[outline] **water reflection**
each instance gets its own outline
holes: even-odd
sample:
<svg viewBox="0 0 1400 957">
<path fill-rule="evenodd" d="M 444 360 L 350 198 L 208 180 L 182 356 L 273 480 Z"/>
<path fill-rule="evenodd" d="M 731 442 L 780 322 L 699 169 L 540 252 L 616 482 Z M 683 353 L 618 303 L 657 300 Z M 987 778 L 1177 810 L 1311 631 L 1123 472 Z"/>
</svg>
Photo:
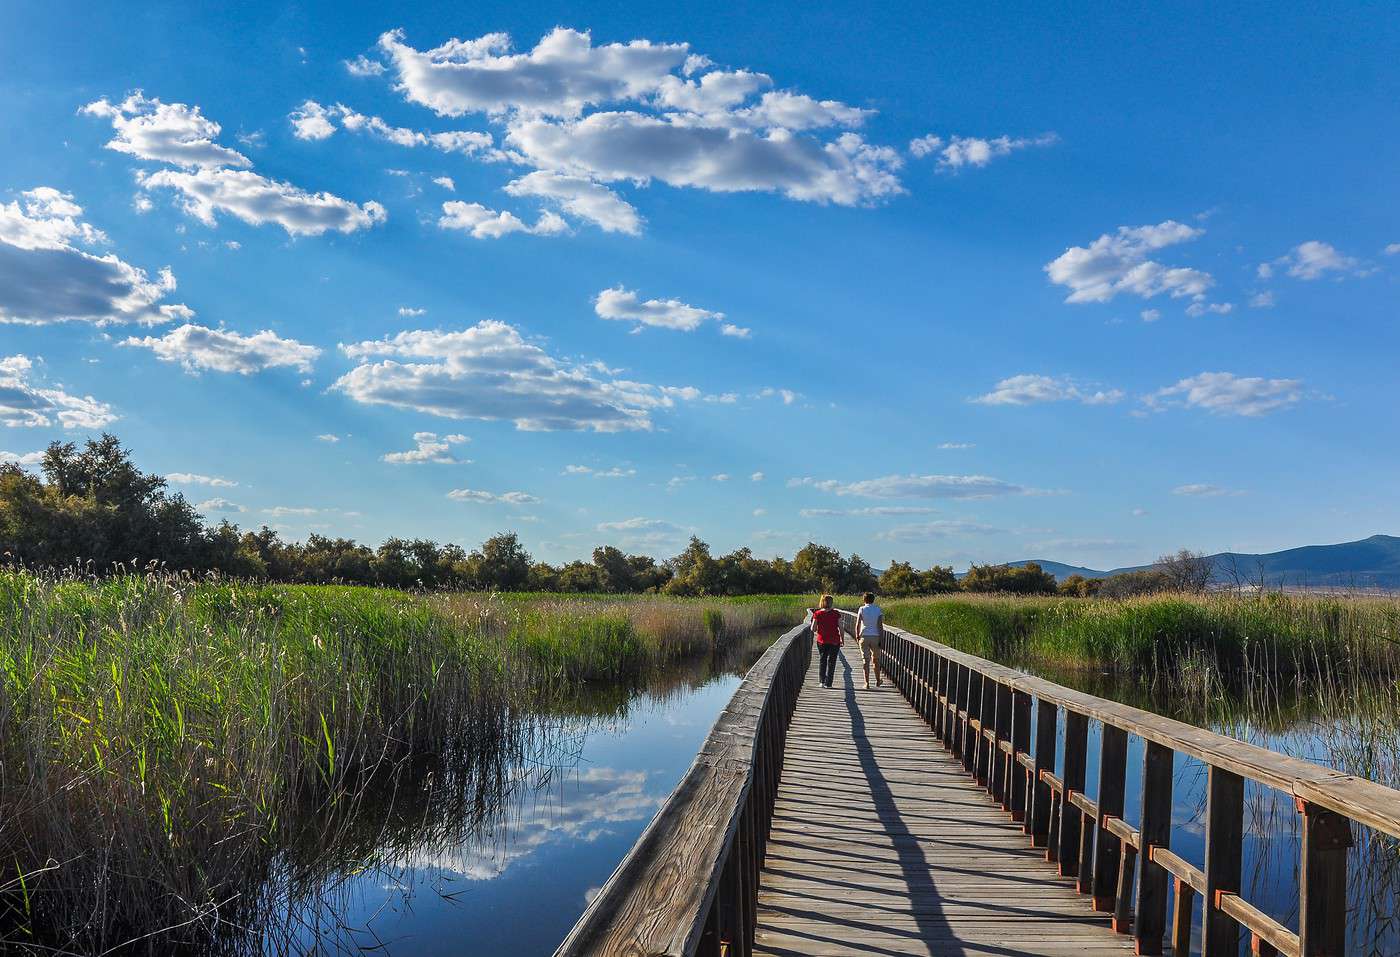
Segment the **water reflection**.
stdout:
<svg viewBox="0 0 1400 957">
<path fill-rule="evenodd" d="M 542 703 L 533 719 L 532 744 L 507 768 L 496 806 L 475 807 L 459 781 L 405 773 L 379 806 L 356 816 L 363 824 L 360 833 L 340 836 L 331 865 L 322 851 L 314 878 L 289 882 L 276 911 L 280 918 L 265 923 L 259 946 L 265 953 L 326 954 L 364 951 L 430 957 L 440 954 L 550 954 L 689 766 L 713 722 L 731 696 L 745 670 L 775 635 L 765 634 L 748 641 L 725 658 L 681 661 L 636 687 L 584 687 Z"/>
</svg>

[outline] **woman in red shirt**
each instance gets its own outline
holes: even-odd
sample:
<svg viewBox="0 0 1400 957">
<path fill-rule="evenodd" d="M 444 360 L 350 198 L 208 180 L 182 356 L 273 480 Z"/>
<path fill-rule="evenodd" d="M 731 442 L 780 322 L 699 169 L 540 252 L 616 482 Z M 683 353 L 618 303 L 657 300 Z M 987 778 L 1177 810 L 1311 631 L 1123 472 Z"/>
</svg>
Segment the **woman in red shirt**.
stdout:
<svg viewBox="0 0 1400 957">
<path fill-rule="evenodd" d="M 812 611 L 812 624 L 820 656 L 819 674 L 821 683 L 824 687 L 831 688 L 833 684 L 836 662 L 839 655 L 843 639 L 839 612 L 833 608 L 833 596 L 823 595 L 816 610 Z"/>
</svg>

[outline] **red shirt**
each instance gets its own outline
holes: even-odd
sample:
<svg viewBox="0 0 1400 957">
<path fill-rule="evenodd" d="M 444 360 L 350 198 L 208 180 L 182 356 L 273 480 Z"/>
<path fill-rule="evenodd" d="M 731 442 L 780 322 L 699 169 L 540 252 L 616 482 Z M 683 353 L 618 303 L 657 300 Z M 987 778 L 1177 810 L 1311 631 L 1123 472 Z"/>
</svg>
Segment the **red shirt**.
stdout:
<svg viewBox="0 0 1400 957">
<path fill-rule="evenodd" d="M 819 644 L 834 644 L 839 645 L 843 642 L 840 626 L 840 613 L 834 609 L 818 609 L 813 614 L 813 624 Z"/>
</svg>

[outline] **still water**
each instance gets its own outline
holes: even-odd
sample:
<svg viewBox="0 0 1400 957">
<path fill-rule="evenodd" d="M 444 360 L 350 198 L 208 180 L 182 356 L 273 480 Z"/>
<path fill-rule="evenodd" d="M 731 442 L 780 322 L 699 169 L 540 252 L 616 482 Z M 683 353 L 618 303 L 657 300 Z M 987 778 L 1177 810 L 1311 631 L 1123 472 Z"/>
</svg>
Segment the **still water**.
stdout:
<svg viewBox="0 0 1400 957">
<path fill-rule="evenodd" d="M 263 949 L 277 953 L 373 953 L 419 957 L 473 954 L 550 955 L 693 761 L 712 724 L 773 634 L 758 636 L 725 660 L 682 663 L 618 700 L 615 689 L 598 689 L 604 716 L 556 718 L 549 722 L 533 752 L 511 769 L 506 805 L 484 821 L 443 828 L 429 809 L 417 830 L 396 828 L 361 857 L 325 877 L 318 888 L 287 909 L 288 917 L 264 936 Z"/>
<path fill-rule="evenodd" d="M 709 729 L 747 670 L 775 634 L 757 636 L 728 659 L 680 663 L 654 677 L 644 688 L 594 688 L 543 724 L 533 746 L 504 770 L 504 783 L 487 803 L 451 800 L 457 789 L 416 781 L 423 795 L 401 797 L 378 830 L 344 842 L 351 850 L 329 870 L 305 882 L 261 937 L 264 952 L 295 954 L 375 953 L 416 957 L 471 954 L 550 955 L 690 764 Z M 1043 673 L 1054 681 L 1206 726 L 1225 734 L 1396 786 L 1400 707 L 1393 687 L 1333 689 L 1327 692 L 1266 682 L 1204 689 L 1201 700 L 1136 679 L 1069 672 Z M 1250 784 L 1246 789 L 1245 898 L 1296 931 L 1299 819 L 1289 796 Z M 1400 929 L 1396 922 L 1400 859 L 1395 842 L 1357 828 L 1349 884 L 1349 954 L 1400 955 Z M 1199 866 L 1203 863 L 1206 769 L 1198 761 L 1176 756 L 1172 849 Z M 1130 739 L 1126 820 L 1139 819 L 1142 741 Z M 1087 793 L 1097 793 L 1098 727 L 1092 723 Z"/>
</svg>

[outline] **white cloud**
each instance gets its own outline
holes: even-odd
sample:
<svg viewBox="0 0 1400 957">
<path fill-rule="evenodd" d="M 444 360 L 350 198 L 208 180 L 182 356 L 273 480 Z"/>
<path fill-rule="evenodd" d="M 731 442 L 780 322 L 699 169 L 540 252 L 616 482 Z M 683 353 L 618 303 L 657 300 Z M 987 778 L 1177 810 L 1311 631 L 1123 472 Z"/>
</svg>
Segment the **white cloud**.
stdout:
<svg viewBox="0 0 1400 957">
<path fill-rule="evenodd" d="M 599 523 L 595 530 L 615 538 L 620 542 L 635 547 L 664 547 L 684 541 L 694 530 L 665 520 L 641 517 L 636 517 L 625 520 Z"/>
<path fill-rule="evenodd" d="M 1387 255 L 1393 255 L 1400 254 L 1400 243 L 1389 243 L 1384 248 L 1384 253 Z"/>
<path fill-rule="evenodd" d="M 402 306 L 397 309 L 397 313 L 400 317 L 411 318 L 419 317 L 427 313 L 426 308 L 419 308 Z"/>
<path fill-rule="evenodd" d="M 617 466 L 602 470 L 583 465 L 567 465 L 561 474 L 566 475 L 587 475 L 596 478 L 624 478 L 633 477 L 637 474 L 636 469 L 632 468 L 625 469 Z"/>
<path fill-rule="evenodd" d="M 723 483 L 729 481 L 731 477 L 728 473 L 718 473 L 711 476 L 712 481 Z"/>
<path fill-rule="evenodd" d="M 463 488 L 449 491 L 446 496 L 452 500 L 482 504 L 500 504 L 518 506 L 540 503 L 540 499 L 532 495 L 518 491 L 499 493 Z"/>
<path fill-rule="evenodd" d="M 160 302 L 177 287 L 175 278 L 167 267 L 152 281 L 145 271 L 110 254 L 99 256 L 78 247 L 106 244 L 107 236 L 79 218 L 83 211 L 70 194 L 43 186 L 21 192 L 21 200 L 0 204 L 0 323 L 44 324 L 68 321 L 86 321 L 101 324 L 132 322 L 155 324 L 194 315 L 186 306 Z"/>
<path fill-rule="evenodd" d="M 752 510 L 752 515 L 755 517 L 761 517 L 767 515 L 768 513 L 767 509 L 763 508 L 756 508 Z"/>
<path fill-rule="evenodd" d="M 620 232 L 635 236 L 641 232 L 642 220 L 636 209 L 610 189 L 586 177 L 546 171 L 537 171 L 508 183 L 504 188 L 507 194 L 518 197 L 537 197 L 553 202 L 566 213 L 594 224 L 608 232 Z"/>
<path fill-rule="evenodd" d="M 984 167 L 995 158 L 1006 156 L 1015 151 L 1028 148 L 1052 145 L 1058 142 L 1059 136 L 1051 132 L 1030 138 L 1002 136 L 989 139 L 974 137 L 953 136 L 946 144 L 941 137 L 931 134 L 912 140 L 909 145 L 910 154 L 920 158 L 939 155 L 938 164 L 940 168 L 954 170 L 967 166 Z"/>
<path fill-rule="evenodd" d="M 455 181 L 450 176 L 439 176 L 432 179 L 433 183 L 446 190 L 455 192 Z"/>
<path fill-rule="evenodd" d="M 1235 490 L 1208 483 L 1192 483 L 1178 486 L 1172 489 L 1172 495 L 1192 497 L 1211 497 L 1232 496 L 1242 494 L 1240 490 Z"/>
<path fill-rule="evenodd" d="M 1143 401 L 1154 410 L 1180 406 L 1204 409 L 1214 414 L 1258 416 L 1294 405 L 1302 399 L 1302 381 L 1297 379 L 1268 379 L 1257 377 L 1241 377 L 1225 372 L 1203 372 L 1146 396 Z"/>
<path fill-rule="evenodd" d="M 1194 317 L 1209 314 L 1225 315 L 1231 313 L 1235 306 L 1231 303 L 1208 303 L 1201 301 L 1196 301 L 1187 306 L 1186 311 L 1187 315 Z"/>
<path fill-rule="evenodd" d="M 756 482 L 762 482 L 765 478 L 765 473 L 761 471 L 754 471 L 750 477 L 751 481 Z"/>
<path fill-rule="evenodd" d="M 1286 267 L 1288 275 L 1306 281 L 1318 280 L 1331 274 L 1344 275 L 1364 275 L 1366 271 L 1357 259 L 1344 255 L 1328 243 L 1314 240 L 1301 243 L 1271 264 L 1267 263 L 1259 265 L 1259 276 L 1263 279 L 1272 275 L 1273 265 Z"/>
<path fill-rule="evenodd" d="M 245 507 L 220 497 L 216 497 L 197 504 L 196 509 L 201 512 L 208 513 L 241 513 L 246 511 Z"/>
<path fill-rule="evenodd" d="M 757 398 L 765 398 L 776 397 L 780 398 L 784 405 L 790 405 L 794 403 L 798 397 L 798 393 L 787 389 L 779 389 L 771 387 L 765 387 L 755 394 Z"/>
<path fill-rule="evenodd" d="M 889 476 L 846 483 L 833 480 L 817 480 L 809 477 L 789 480 L 788 487 L 811 487 L 842 496 L 888 499 L 893 498 L 930 498 L 971 499 L 1001 496 L 1031 494 L 1033 490 L 988 476 L 976 475 L 910 475 Z"/>
<path fill-rule="evenodd" d="M 725 336 L 744 339 L 750 338 L 752 330 L 746 327 L 741 327 L 731 323 L 723 323 L 721 326 L 721 334 Z"/>
<path fill-rule="evenodd" d="M 219 477 L 202 475 L 194 473 L 174 472 L 165 476 L 168 481 L 177 484 L 199 485 L 222 488 L 227 487 L 236 487 L 238 482 Z"/>
<path fill-rule="evenodd" d="M 538 235 L 556 235 L 567 231 L 567 226 L 561 218 L 550 212 L 543 213 L 534 226 L 529 226 L 512 213 L 505 211 L 498 212 L 475 202 L 449 201 L 442 204 L 443 216 L 438 219 L 439 228 L 464 231 L 479 239 L 489 238 L 494 239 L 516 232 Z"/>
<path fill-rule="evenodd" d="M 589 430 L 607 432 L 652 428 L 651 413 L 674 403 L 655 386 L 616 378 L 592 365 L 569 364 L 525 341 L 514 327 L 501 322 L 485 321 L 460 332 L 418 330 L 403 332 L 391 338 L 340 345 L 341 351 L 361 364 L 340 378 L 332 387 L 361 403 L 388 405 L 446 417 L 512 421 L 520 430 Z"/>
<path fill-rule="evenodd" d="M 941 450 L 966 450 L 975 448 L 975 443 L 961 442 L 943 442 L 936 447 Z"/>
<path fill-rule="evenodd" d="M 939 539 L 961 534 L 990 534 L 1001 530 L 983 524 L 958 520 L 938 520 L 929 522 L 897 526 L 879 533 L 875 536 L 881 540 L 900 542 L 915 542 Z"/>
<path fill-rule="evenodd" d="M 38 451 L 27 453 L 17 453 L 6 451 L 0 451 L 0 464 L 16 464 L 22 466 L 31 466 L 41 464 L 46 454 L 42 451 Z"/>
<path fill-rule="evenodd" d="M 1067 287 L 1072 291 L 1065 301 L 1071 303 L 1108 302 L 1122 291 L 1148 299 L 1164 293 L 1174 298 L 1201 298 L 1215 281 L 1209 273 L 1184 267 L 1168 267 L 1147 258 L 1150 252 L 1199 237 L 1204 230 L 1169 220 L 1156 225 L 1118 228 L 1117 233 L 1102 235 L 1086 247 L 1071 247 L 1043 268 L 1053 283 Z"/>
<path fill-rule="evenodd" d="M 415 448 L 407 451 L 387 453 L 381 457 L 384 462 L 395 464 L 422 464 L 426 463 L 447 464 L 470 464 L 457 458 L 451 452 L 451 446 L 468 442 L 469 438 L 460 434 L 439 435 L 433 432 L 421 431 L 413 434 Z"/>
<path fill-rule="evenodd" d="M 325 433 L 327 434 L 320 434 L 316 436 L 316 440 L 330 444 L 334 444 L 341 441 L 340 437 L 334 434 Z"/>
<path fill-rule="evenodd" d="M 46 387 L 32 382 L 33 362 L 23 354 L 0 358 L 0 425 L 15 427 L 49 427 L 56 418 L 64 428 L 100 429 L 116 420 L 117 416 L 109 405 L 89 396 L 78 396 L 67 393 L 61 386 Z"/>
<path fill-rule="evenodd" d="M 294 134 L 299 139 L 313 141 L 325 140 L 335 134 L 336 128 L 333 122 L 333 113 L 314 100 L 308 99 L 289 115 Z"/>
<path fill-rule="evenodd" d="M 353 59 L 343 61 L 347 71 L 351 76 L 364 77 L 382 75 L 386 69 L 385 65 L 379 61 L 371 60 L 361 53 Z"/>
<path fill-rule="evenodd" d="M 999 381 L 993 391 L 969 400 L 977 403 L 993 405 L 1024 405 L 1048 402 L 1077 401 L 1087 405 L 1111 404 L 1121 400 L 1125 394 L 1118 389 L 1086 391 L 1068 377 L 1055 377 L 1033 374 L 1021 374 Z"/>
<path fill-rule="evenodd" d="M 251 225 L 278 224 L 290 235 L 321 235 L 328 231 L 349 233 L 381 223 L 387 218 L 384 207 L 373 200 L 360 205 L 327 192 L 311 193 L 289 183 L 272 180 L 250 171 L 222 169 L 203 169 L 192 173 L 166 170 L 140 175 L 138 181 L 146 189 L 169 188 L 181 194 L 184 211 L 209 226 L 217 225 L 216 213 L 227 213 Z"/>
<path fill-rule="evenodd" d="M 800 509 L 799 513 L 803 518 L 824 517 L 890 517 L 935 514 L 937 510 L 929 507 L 915 506 L 875 506 L 851 509 L 813 508 Z"/>
<path fill-rule="evenodd" d="M 688 332 L 696 330 L 707 320 L 723 321 L 724 314 L 686 304 L 676 299 L 641 301 L 637 293 L 618 286 L 600 292 L 594 300 L 595 312 L 601 318 L 610 320 L 633 321 L 650 326 Z"/>
<path fill-rule="evenodd" d="M 1253 296 L 1249 303 L 1252 308 L 1272 308 L 1275 304 L 1274 292 L 1266 290 Z"/>
<path fill-rule="evenodd" d="M 480 131 L 425 132 L 391 125 L 378 116 L 366 115 L 342 104 L 326 107 L 313 100 L 307 100 L 289 116 L 296 137 L 307 140 L 324 140 L 335 134 L 337 120 L 342 128 L 352 132 L 361 132 L 402 147 L 413 148 L 422 146 L 431 147 L 443 152 L 470 155 L 482 153 L 495 158 L 491 150 L 494 140 L 491 134 Z"/>
<path fill-rule="evenodd" d="M 221 130 L 220 125 L 202 115 L 198 106 L 176 103 L 166 104 L 155 98 L 146 98 L 138 90 L 116 106 L 103 98 L 84 106 L 80 112 L 109 119 L 117 135 L 105 147 L 142 159 L 155 160 L 189 168 L 248 167 L 253 164 L 245 155 L 214 142 Z"/>
<path fill-rule="evenodd" d="M 180 363 L 186 371 L 193 374 L 205 370 L 249 375 L 270 368 L 289 367 L 309 374 L 321 351 L 318 347 L 281 337 L 268 329 L 249 335 L 187 323 L 161 337 L 127 338 L 120 345 L 150 349 L 160 360 Z"/>
<path fill-rule="evenodd" d="M 1142 310 L 1140 314 L 1142 321 L 1149 323 L 1158 321 L 1161 317 L 1160 310 L 1154 308 Z"/>
<path fill-rule="evenodd" d="M 325 510 L 312 507 L 298 507 L 276 506 L 269 508 L 262 509 L 263 513 L 275 518 L 306 517 L 322 514 Z"/>
</svg>

